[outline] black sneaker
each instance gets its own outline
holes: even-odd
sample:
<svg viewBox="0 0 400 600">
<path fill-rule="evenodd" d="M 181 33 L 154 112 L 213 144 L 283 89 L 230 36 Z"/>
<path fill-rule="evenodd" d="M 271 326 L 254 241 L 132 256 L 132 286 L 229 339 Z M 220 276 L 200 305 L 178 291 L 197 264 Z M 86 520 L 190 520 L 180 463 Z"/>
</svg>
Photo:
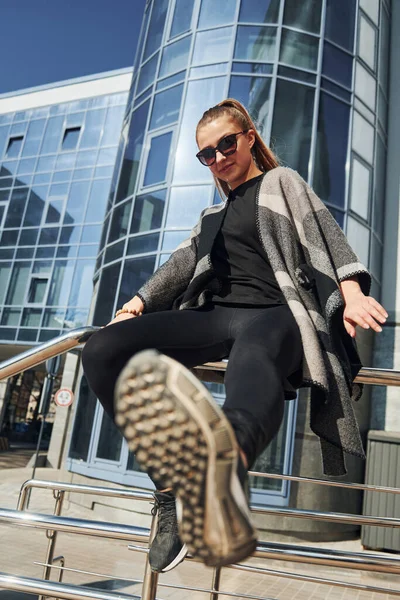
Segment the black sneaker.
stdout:
<svg viewBox="0 0 400 600">
<path fill-rule="evenodd" d="M 144 351 L 134 356 L 122 371 L 116 386 L 116 421 L 126 437 L 129 447 L 135 454 L 138 461 L 147 471 L 159 488 L 171 488 L 177 499 L 177 509 L 180 539 L 187 545 L 189 552 L 200 557 L 208 566 L 221 566 L 244 560 L 254 552 L 257 542 L 244 489 L 237 475 L 239 456 L 237 441 L 231 425 L 208 391 L 196 377 L 180 363 L 155 351 Z"/>
<path fill-rule="evenodd" d="M 150 548 L 149 555 L 149 562 L 152 570 L 158 572 L 166 572 L 171 570 L 183 561 L 187 553 L 187 547 L 181 541 L 179 536 L 175 500 L 174 495 L 170 492 L 154 492 L 155 501 L 152 514 L 158 514 L 157 531 Z"/>
</svg>

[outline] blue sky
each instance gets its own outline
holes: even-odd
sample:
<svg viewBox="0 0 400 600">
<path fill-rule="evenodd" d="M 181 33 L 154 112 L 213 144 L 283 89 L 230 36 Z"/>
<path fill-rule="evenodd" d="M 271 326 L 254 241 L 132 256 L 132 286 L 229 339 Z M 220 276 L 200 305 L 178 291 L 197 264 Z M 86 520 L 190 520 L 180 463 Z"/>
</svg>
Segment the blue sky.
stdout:
<svg viewBox="0 0 400 600">
<path fill-rule="evenodd" d="M 145 0 L 5 0 L 1 5 L 0 28 L 0 94 L 25 88 L 120 68 L 132 66 L 143 15 Z"/>
</svg>

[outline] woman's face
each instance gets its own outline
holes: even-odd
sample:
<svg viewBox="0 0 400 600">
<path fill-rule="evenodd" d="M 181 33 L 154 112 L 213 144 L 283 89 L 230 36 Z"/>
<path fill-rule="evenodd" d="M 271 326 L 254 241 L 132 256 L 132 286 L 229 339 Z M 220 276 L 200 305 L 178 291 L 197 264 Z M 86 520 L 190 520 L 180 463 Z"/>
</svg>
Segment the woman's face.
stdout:
<svg viewBox="0 0 400 600">
<path fill-rule="evenodd" d="M 236 136 L 237 144 L 237 150 L 232 154 L 225 156 L 217 150 L 215 162 L 208 167 L 215 177 L 227 182 L 232 189 L 241 183 L 247 180 L 249 174 L 255 167 L 251 152 L 255 139 L 254 130 L 249 129 L 247 133 Z M 217 145 L 225 136 L 242 131 L 240 124 L 230 117 L 224 115 L 201 127 L 197 134 L 197 143 L 200 151 L 206 148 L 215 148 Z"/>
</svg>

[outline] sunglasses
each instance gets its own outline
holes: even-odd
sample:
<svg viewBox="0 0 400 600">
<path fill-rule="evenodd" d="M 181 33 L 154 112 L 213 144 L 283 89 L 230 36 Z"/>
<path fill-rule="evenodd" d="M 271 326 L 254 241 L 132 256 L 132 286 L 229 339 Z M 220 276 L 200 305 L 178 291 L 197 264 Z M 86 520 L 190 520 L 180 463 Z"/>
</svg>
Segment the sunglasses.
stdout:
<svg viewBox="0 0 400 600">
<path fill-rule="evenodd" d="M 237 136 L 248 132 L 248 130 L 244 130 L 236 133 L 230 134 L 226 136 L 220 140 L 216 147 L 208 147 L 198 152 L 196 156 L 202 164 L 206 166 L 210 166 L 215 163 L 216 159 L 216 151 L 219 151 L 224 157 L 231 155 L 236 152 L 237 148 Z"/>
</svg>

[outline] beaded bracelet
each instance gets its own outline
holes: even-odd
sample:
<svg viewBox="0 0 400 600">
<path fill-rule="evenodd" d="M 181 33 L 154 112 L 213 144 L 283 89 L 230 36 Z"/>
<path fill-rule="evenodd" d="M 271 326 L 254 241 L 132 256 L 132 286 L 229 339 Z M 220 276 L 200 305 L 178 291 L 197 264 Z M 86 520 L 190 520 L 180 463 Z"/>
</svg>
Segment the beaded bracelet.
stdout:
<svg viewBox="0 0 400 600">
<path fill-rule="evenodd" d="M 127 313 L 132 314 L 136 316 L 138 316 L 141 314 L 135 309 L 130 309 L 122 308 L 116 311 L 115 318 L 119 316 L 121 314 Z"/>
</svg>

